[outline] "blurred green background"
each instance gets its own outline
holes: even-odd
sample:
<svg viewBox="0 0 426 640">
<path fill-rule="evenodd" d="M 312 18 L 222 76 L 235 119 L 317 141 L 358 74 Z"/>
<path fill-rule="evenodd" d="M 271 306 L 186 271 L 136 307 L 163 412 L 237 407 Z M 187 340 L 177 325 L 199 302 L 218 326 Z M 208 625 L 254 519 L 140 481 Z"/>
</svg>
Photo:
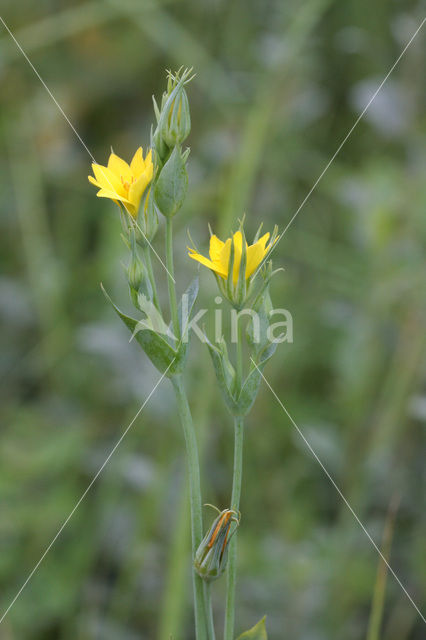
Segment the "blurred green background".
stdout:
<svg viewBox="0 0 426 640">
<path fill-rule="evenodd" d="M 194 66 L 197 76 L 188 89 L 192 114 L 190 189 L 185 208 L 176 218 L 178 292 L 183 292 L 196 270 L 186 255 L 187 229 L 205 252 L 208 239 L 207 222 L 225 236 L 245 210 L 250 235 L 263 220 L 266 228 L 285 227 L 424 16 L 419 2 L 375 0 L 264 0 L 193 0 L 177 1 L 103 0 L 30 2 L 3 0 L 1 14 L 98 162 L 106 162 L 110 147 L 129 160 L 138 145 L 147 146 L 153 117 L 151 95 L 161 96 L 167 67 Z M 292 311 L 295 343 L 282 345 L 264 373 L 379 546 L 420 608 L 425 603 L 424 432 L 426 413 L 425 325 L 425 182 L 424 33 L 420 33 L 274 252 L 274 264 L 286 270 L 273 280 L 273 304 Z M 1 268 L 0 600 L 4 612 L 159 377 L 143 353 L 134 346 L 100 291 L 101 280 L 122 307 L 130 309 L 122 264 L 127 258 L 115 204 L 97 198 L 87 179 L 91 162 L 88 154 L 4 28 L 0 25 L 1 139 L 0 180 Z M 1 639 L 158 640 L 192 640 L 184 445 L 169 382 L 164 380 L 0 626 Z M 237 631 L 241 632 L 265 614 L 271 640 L 421 640 L 424 624 L 395 580 L 380 569 L 378 555 L 265 384 L 247 422 L 239 552 Z M 232 426 L 215 385 L 207 350 L 194 340 L 186 377 L 203 452 L 203 498 L 224 508 L 231 498 Z M 203 270 L 201 307 L 217 295 L 213 277 Z M 218 629 L 223 615 L 224 580 L 213 587 Z M 163 296 L 167 294 L 161 265 L 155 264 Z M 163 228 L 155 240 L 162 251 Z"/>
</svg>

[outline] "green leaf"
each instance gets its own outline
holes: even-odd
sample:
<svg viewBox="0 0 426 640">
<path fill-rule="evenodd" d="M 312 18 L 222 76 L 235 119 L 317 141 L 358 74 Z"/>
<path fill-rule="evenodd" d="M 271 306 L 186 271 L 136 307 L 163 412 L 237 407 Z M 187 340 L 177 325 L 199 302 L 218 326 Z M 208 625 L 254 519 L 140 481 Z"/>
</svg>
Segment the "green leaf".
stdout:
<svg viewBox="0 0 426 640">
<path fill-rule="evenodd" d="M 155 187 L 155 200 L 158 207 L 162 214 L 167 217 L 171 217 L 175 215 L 182 205 L 186 195 L 188 184 L 188 177 L 184 161 L 180 149 L 176 146 L 161 171 Z"/>
<path fill-rule="evenodd" d="M 226 403 L 232 414 L 234 414 L 235 410 L 235 400 L 233 396 L 233 389 L 235 378 L 235 371 L 227 355 L 226 351 L 221 343 L 221 349 L 212 344 L 206 337 L 206 341 L 212 360 L 215 371 L 217 382 Z"/>
<path fill-rule="evenodd" d="M 130 331 L 132 335 L 143 349 L 156 368 L 162 373 L 167 372 L 167 377 L 182 371 L 183 363 L 186 353 L 177 352 L 157 333 L 151 329 L 144 327 L 144 320 L 139 321 L 123 313 L 114 303 L 101 285 L 104 294 L 113 307 L 117 314 Z"/>
<path fill-rule="evenodd" d="M 276 350 L 277 344 L 275 343 L 271 343 L 262 351 L 261 360 L 256 366 L 252 364 L 252 368 L 245 380 L 240 393 L 236 402 L 238 409 L 238 414 L 242 416 L 246 415 L 250 410 L 256 398 L 262 377 L 262 373 L 265 366 Z"/>
<path fill-rule="evenodd" d="M 265 623 L 266 616 L 264 616 L 254 627 L 238 636 L 237 640 L 267 640 L 267 635 Z"/>
</svg>

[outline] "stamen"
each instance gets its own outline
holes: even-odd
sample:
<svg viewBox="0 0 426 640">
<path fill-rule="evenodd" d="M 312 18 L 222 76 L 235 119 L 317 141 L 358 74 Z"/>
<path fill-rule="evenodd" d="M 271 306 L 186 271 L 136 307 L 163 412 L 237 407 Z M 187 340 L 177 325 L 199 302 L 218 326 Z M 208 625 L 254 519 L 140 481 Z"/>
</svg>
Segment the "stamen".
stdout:
<svg viewBox="0 0 426 640">
<path fill-rule="evenodd" d="M 131 175 L 131 179 L 130 183 L 127 181 L 125 181 L 123 176 L 121 174 L 120 178 L 123 186 L 126 191 L 129 191 L 130 187 L 133 183 L 135 181 L 135 177 Z"/>
</svg>

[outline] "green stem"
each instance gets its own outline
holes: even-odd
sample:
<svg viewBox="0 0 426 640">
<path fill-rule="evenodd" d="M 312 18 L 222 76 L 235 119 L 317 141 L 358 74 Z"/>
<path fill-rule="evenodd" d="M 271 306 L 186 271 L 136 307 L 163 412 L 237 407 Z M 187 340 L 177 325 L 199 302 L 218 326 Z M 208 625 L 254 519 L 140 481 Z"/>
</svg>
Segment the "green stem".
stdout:
<svg viewBox="0 0 426 640">
<path fill-rule="evenodd" d="M 236 564 L 237 558 L 237 533 L 235 533 L 230 542 L 227 578 L 227 586 L 226 605 L 224 635 L 224 640 L 233 640 L 234 632 L 235 604 L 235 598 L 236 576 L 237 568 Z M 234 417 L 234 464 L 233 483 L 231 503 L 231 509 L 238 512 L 241 492 L 243 452 L 243 443 L 244 423 L 242 417 Z"/>
<path fill-rule="evenodd" d="M 182 586 L 187 574 L 188 542 L 190 535 L 189 488 L 185 481 L 185 486 L 181 488 L 181 495 L 177 503 L 176 512 L 176 522 L 172 525 L 168 571 L 164 593 L 163 602 L 159 618 L 159 627 L 157 640 L 168 640 L 180 637 L 180 633 L 187 610 L 187 604 Z M 201 375 L 197 376 L 191 391 L 196 403 L 192 411 L 193 422 L 197 425 L 197 438 L 200 462 L 202 469 L 203 452 L 206 447 L 206 432 L 210 406 L 213 399 L 214 381 L 214 372 L 212 367 L 207 366 L 200 369 Z"/>
<path fill-rule="evenodd" d="M 235 596 L 237 565 L 237 533 L 235 532 L 230 542 L 227 578 L 226 608 L 225 613 L 224 640 L 233 640 L 234 634 L 235 608 Z M 239 416 L 234 416 L 234 458 L 233 481 L 231 503 L 231 508 L 238 513 L 241 493 L 243 458 L 243 446 L 244 424 L 243 418 Z M 237 383 L 240 387 L 242 381 L 243 360 L 242 345 L 241 324 L 238 318 L 237 351 L 237 365 L 236 369 L 237 377 Z"/>
<path fill-rule="evenodd" d="M 201 489 L 198 451 L 194 428 L 186 393 L 181 375 L 174 375 L 171 380 L 175 391 L 180 418 L 184 431 L 187 453 L 189 478 L 191 517 L 192 553 L 191 559 L 194 560 L 195 554 L 202 540 L 203 533 Z M 168 273 L 168 286 L 170 309 L 174 334 L 178 338 L 180 334 L 174 274 L 173 251 L 173 227 L 171 218 L 166 218 L 166 262 Z M 203 581 L 192 566 L 192 571 L 194 595 L 194 609 L 197 640 L 207 640 L 206 607 L 204 597 Z"/>
<path fill-rule="evenodd" d="M 176 337 L 179 338 L 180 333 L 179 326 L 177 304 L 175 284 L 174 274 L 173 253 L 173 227 L 172 218 L 166 217 L 166 264 L 168 273 L 167 275 L 169 299 L 173 330 Z"/>
<path fill-rule="evenodd" d="M 237 315 L 237 332 L 236 355 L 236 385 L 237 389 L 241 388 L 243 373 L 243 365 L 242 342 L 241 320 Z"/>
<path fill-rule="evenodd" d="M 175 392 L 180 419 L 183 427 L 187 452 L 190 495 L 191 517 L 192 551 L 192 560 L 195 556 L 195 553 L 202 539 L 202 507 L 199 464 L 197 444 L 189 406 L 186 393 L 181 375 L 175 375 L 171 379 Z M 203 581 L 192 568 L 196 633 L 197 640 L 207 640 L 206 629 L 206 620 L 204 604 Z"/>
<path fill-rule="evenodd" d="M 212 608 L 211 591 L 211 583 L 204 580 L 204 599 L 206 608 L 207 626 L 207 632 L 209 640 L 215 640 L 215 634 L 213 616 Z"/>
<path fill-rule="evenodd" d="M 143 248 L 143 252 L 144 258 L 148 273 L 148 275 L 151 285 L 153 293 L 153 300 L 156 307 L 161 312 L 159 301 L 156 284 L 152 264 L 150 250 L 148 246 Z"/>
<path fill-rule="evenodd" d="M 180 493 L 175 510 L 175 519 L 170 532 L 169 552 L 166 581 L 163 593 L 163 601 L 159 617 L 159 624 L 157 640 L 170 640 L 170 638 L 177 638 L 181 632 L 186 606 L 185 594 L 182 588 L 187 573 L 188 543 L 190 534 L 189 493 L 185 478 L 184 486 L 179 487 Z"/>
</svg>

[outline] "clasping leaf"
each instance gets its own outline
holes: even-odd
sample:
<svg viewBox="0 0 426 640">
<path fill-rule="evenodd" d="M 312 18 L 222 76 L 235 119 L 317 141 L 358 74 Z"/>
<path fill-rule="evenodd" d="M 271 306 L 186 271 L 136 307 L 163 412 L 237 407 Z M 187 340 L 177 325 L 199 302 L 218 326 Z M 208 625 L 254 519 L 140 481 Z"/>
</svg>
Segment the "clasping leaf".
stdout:
<svg viewBox="0 0 426 640">
<path fill-rule="evenodd" d="M 264 616 L 254 627 L 238 636 L 237 640 L 267 640 L 267 634 L 266 630 L 265 621 L 266 616 Z"/>
</svg>

